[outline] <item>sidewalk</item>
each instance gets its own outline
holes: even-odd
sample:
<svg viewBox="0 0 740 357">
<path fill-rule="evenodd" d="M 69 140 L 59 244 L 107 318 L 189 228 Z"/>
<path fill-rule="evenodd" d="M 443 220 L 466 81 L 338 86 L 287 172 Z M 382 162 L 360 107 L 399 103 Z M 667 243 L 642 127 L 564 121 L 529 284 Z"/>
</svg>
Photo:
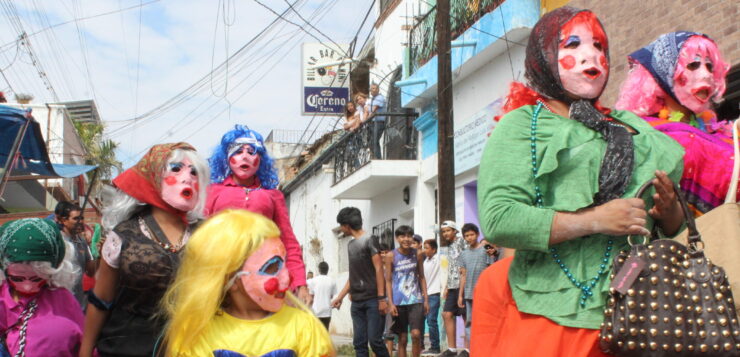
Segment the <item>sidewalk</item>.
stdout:
<svg viewBox="0 0 740 357">
<path fill-rule="evenodd" d="M 343 335 L 331 335 L 331 338 L 337 352 L 337 356 L 340 357 L 354 356 L 354 351 L 352 343 L 352 337 Z M 409 356 L 411 355 L 411 346 L 410 341 L 407 347 L 407 351 Z M 437 355 L 422 354 L 422 356 L 435 356 Z"/>
</svg>

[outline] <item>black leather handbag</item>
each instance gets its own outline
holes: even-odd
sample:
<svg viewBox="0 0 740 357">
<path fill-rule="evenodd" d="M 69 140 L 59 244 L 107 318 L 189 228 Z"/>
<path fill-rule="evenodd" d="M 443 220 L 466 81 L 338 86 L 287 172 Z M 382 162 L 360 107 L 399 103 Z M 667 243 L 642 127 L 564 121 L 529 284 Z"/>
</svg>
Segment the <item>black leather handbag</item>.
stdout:
<svg viewBox="0 0 740 357">
<path fill-rule="evenodd" d="M 606 306 L 599 340 L 600 348 L 606 353 L 618 356 L 740 356 L 740 329 L 727 276 L 724 269 L 711 263 L 705 256 L 703 251 L 704 245 L 684 198 L 674 183 L 674 188 L 681 204 L 689 231 L 688 246 L 683 245 L 671 239 L 659 239 L 648 241 L 648 237 L 643 237 L 641 242 L 633 243 L 633 237 L 628 237 L 630 250 L 621 252 L 614 260 L 610 293 Z M 652 184 L 652 179 L 640 188 L 636 197 L 641 197 Z"/>
</svg>

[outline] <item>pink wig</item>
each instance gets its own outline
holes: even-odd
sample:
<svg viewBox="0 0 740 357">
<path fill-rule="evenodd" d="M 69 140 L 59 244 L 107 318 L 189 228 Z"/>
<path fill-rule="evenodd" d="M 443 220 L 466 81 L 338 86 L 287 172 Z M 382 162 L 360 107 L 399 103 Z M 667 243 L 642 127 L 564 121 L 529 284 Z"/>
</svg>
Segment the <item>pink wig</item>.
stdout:
<svg viewBox="0 0 740 357">
<path fill-rule="evenodd" d="M 665 98 L 674 95 L 663 90 L 650 72 L 640 63 L 630 58 L 630 71 L 627 78 L 621 87 L 615 109 L 631 111 L 639 116 L 656 115 L 665 104 Z M 708 57 L 713 64 L 713 73 L 716 86 L 715 92 L 711 96 L 711 100 L 716 103 L 721 101 L 726 88 L 725 77 L 731 66 L 724 61 L 715 42 L 706 37 L 697 35 L 689 38 L 681 48 L 673 78 L 674 82 L 683 75 L 687 65 L 697 56 Z"/>
</svg>

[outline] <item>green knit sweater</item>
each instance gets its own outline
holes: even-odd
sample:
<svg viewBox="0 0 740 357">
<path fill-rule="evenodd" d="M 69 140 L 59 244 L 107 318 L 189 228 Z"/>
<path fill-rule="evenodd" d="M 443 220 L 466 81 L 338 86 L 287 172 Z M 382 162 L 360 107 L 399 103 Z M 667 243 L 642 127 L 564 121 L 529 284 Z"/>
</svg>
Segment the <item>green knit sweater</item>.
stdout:
<svg viewBox="0 0 740 357">
<path fill-rule="evenodd" d="M 532 178 L 530 126 L 534 106 L 524 106 L 505 115 L 497 126 L 486 144 L 479 169 L 478 188 L 479 216 L 484 235 L 493 243 L 518 250 L 509 272 L 509 283 L 519 311 L 544 316 L 563 326 L 597 329 L 603 320 L 603 309 L 608 293 L 611 260 L 606 274 L 600 278 L 585 306 L 580 305 L 581 290 L 575 287 L 551 256 L 548 244 L 552 222 L 556 211 L 572 212 L 593 204 L 593 196 L 598 190 L 599 171 L 607 144 L 601 135 L 578 122 L 552 113 L 544 108 L 540 111 L 536 133 L 538 171 L 536 179 Z M 654 176 L 656 170 L 665 170 L 676 183 L 682 175 L 684 149 L 679 144 L 630 112 L 614 111 L 611 116 L 635 129 L 634 142 L 634 168 L 632 178 L 624 197 L 633 197 L 641 185 Z M 598 234 L 575 239 L 556 245 L 560 258 L 578 281 L 590 281 L 600 268 L 609 237 Z M 614 244 L 610 259 L 627 247 L 626 236 L 612 237 Z M 542 189 L 543 208 L 535 207 L 535 183 Z M 648 209 L 653 205 L 651 188 L 649 196 L 644 197 Z M 652 227 L 653 221 L 648 217 L 648 228 Z"/>
</svg>

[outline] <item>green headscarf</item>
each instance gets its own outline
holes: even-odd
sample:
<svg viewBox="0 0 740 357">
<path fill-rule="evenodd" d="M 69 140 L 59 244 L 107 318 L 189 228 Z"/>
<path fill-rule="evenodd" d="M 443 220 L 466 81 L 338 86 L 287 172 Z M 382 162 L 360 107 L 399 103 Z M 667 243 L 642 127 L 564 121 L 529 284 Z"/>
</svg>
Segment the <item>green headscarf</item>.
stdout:
<svg viewBox="0 0 740 357">
<path fill-rule="evenodd" d="M 57 268 L 61 263 L 65 254 L 65 245 L 60 231 L 56 223 L 46 219 L 36 218 L 27 218 L 7 222 L 0 227 L 0 257 L 11 262 L 38 261 L 46 261 L 51 263 L 52 267 Z"/>
</svg>

